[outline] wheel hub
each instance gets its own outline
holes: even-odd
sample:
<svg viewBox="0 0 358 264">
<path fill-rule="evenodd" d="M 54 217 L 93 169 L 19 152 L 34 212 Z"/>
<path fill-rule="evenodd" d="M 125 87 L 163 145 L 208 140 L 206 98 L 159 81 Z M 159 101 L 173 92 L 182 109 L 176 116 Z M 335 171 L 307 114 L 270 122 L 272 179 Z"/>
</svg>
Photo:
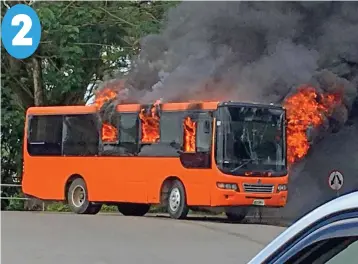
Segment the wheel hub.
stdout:
<svg viewBox="0 0 358 264">
<path fill-rule="evenodd" d="M 169 203 L 170 209 L 174 212 L 176 212 L 178 209 L 180 205 L 181 195 L 180 197 L 180 192 L 178 188 L 173 188 L 171 191 L 169 198 Z"/>
<path fill-rule="evenodd" d="M 83 187 L 79 185 L 75 187 L 72 192 L 72 199 L 73 205 L 77 207 L 80 207 L 84 204 L 85 200 L 85 191 Z"/>
</svg>

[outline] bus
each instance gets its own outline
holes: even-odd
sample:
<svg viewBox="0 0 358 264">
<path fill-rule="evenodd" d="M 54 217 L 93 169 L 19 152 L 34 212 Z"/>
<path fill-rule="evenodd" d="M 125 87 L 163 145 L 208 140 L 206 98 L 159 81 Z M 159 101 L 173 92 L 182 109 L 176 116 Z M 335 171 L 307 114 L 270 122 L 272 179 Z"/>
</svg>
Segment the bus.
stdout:
<svg viewBox="0 0 358 264">
<path fill-rule="evenodd" d="M 26 113 L 23 154 L 24 158 L 22 184 L 23 194 L 45 200 L 66 202 L 75 214 L 97 214 L 103 204 L 115 205 L 123 215 L 142 216 L 149 212 L 151 205 L 164 206 L 172 219 L 184 219 L 190 210 L 211 210 L 224 212 L 231 221 L 243 221 L 250 207 L 258 206 L 271 207 L 282 207 L 286 205 L 288 192 L 288 174 L 286 148 L 286 110 L 281 106 L 227 101 L 221 102 L 203 102 L 157 103 L 148 105 L 134 104 L 116 104 L 108 114 L 94 106 L 66 106 L 30 107 Z"/>
</svg>

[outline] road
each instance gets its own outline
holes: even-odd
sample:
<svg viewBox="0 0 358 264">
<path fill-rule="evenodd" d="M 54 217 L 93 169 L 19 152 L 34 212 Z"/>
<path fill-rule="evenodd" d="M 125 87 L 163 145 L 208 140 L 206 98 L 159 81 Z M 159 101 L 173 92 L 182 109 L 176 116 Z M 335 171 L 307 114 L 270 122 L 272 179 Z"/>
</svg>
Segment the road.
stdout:
<svg viewBox="0 0 358 264">
<path fill-rule="evenodd" d="M 86 215 L 64 214 L 33 212 L 1 212 L 2 244 L 2 263 L 11 264 L 25 263 L 30 264 L 132 264 L 142 263 L 159 264 L 207 263 L 244 264 L 276 236 L 283 231 L 283 227 L 243 224 L 235 224 L 198 220 L 175 220 L 153 216 L 143 217 L 127 217 L 119 215 L 99 214 L 94 216 Z"/>
</svg>

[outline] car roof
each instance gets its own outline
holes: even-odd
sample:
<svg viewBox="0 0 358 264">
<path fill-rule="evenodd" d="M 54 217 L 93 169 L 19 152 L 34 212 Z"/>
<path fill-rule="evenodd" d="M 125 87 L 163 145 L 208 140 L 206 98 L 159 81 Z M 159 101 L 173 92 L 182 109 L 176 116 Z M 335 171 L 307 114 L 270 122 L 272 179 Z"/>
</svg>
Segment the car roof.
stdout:
<svg viewBox="0 0 358 264">
<path fill-rule="evenodd" d="M 358 190 L 349 194 L 344 195 L 328 202 L 318 207 L 301 218 L 283 232 L 270 243 L 247 264 L 261 263 L 269 256 L 273 253 L 282 245 L 292 238 L 298 233 L 304 230 L 308 226 L 320 220 L 329 215 L 352 209 L 358 209 Z"/>
</svg>

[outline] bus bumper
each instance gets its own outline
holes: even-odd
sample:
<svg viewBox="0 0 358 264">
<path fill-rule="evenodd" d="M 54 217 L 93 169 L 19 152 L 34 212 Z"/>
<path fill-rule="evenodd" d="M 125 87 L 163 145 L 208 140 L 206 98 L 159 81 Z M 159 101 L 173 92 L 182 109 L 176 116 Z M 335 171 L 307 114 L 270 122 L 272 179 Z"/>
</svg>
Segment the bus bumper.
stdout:
<svg viewBox="0 0 358 264">
<path fill-rule="evenodd" d="M 243 192 L 232 190 L 216 190 L 212 196 L 211 202 L 211 206 L 250 206 L 273 207 L 284 207 L 287 202 L 287 191 L 283 191 L 272 193 L 255 193 Z"/>
</svg>

